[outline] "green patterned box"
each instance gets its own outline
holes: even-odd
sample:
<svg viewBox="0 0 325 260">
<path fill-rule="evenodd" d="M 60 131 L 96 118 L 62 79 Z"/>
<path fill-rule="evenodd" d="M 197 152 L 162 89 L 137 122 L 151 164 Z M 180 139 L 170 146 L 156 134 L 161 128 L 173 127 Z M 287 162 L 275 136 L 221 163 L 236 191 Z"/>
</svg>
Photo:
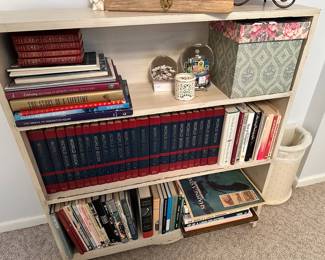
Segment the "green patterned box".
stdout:
<svg viewBox="0 0 325 260">
<path fill-rule="evenodd" d="M 211 74 L 213 83 L 229 97 L 234 98 L 247 97 L 286 92 L 291 89 L 292 82 L 303 41 L 303 39 L 307 37 L 310 25 L 309 20 L 295 22 L 282 22 L 278 23 L 274 22 L 259 23 L 239 22 L 214 22 L 210 24 L 209 43 L 214 52 L 215 58 L 215 65 Z"/>
</svg>

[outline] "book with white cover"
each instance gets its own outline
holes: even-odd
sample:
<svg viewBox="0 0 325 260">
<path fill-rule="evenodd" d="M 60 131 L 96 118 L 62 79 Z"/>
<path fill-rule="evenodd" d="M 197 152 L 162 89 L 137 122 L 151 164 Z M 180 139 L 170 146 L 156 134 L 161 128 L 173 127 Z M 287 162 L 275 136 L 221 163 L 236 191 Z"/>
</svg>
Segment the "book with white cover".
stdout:
<svg viewBox="0 0 325 260">
<path fill-rule="evenodd" d="M 219 157 L 219 165 L 221 166 L 225 166 L 230 165 L 231 158 L 233 146 L 234 144 L 237 126 L 239 118 L 239 110 L 234 106 L 226 106 L 225 109 L 225 119 L 223 127 L 219 154 L 218 159 Z"/>
<path fill-rule="evenodd" d="M 240 162 L 244 162 L 250 136 L 252 128 L 255 115 L 255 113 L 250 107 L 245 104 L 247 109 L 247 122 L 245 126 L 242 131 L 243 131 L 243 137 L 241 149 L 239 156 L 239 160 Z"/>
<path fill-rule="evenodd" d="M 247 128 L 248 116 L 249 116 L 248 112 L 247 105 L 243 103 L 244 104 L 241 104 L 237 105 L 238 110 L 242 113 L 243 113 L 243 123 L 241 128 L 239 140 L 237 149 L 236 154 L 236 162 L 238 162 L 239 161 L 242 149 L 244 137 L 246 133 L 245 132 L 246 126 Z"/>
</svg>

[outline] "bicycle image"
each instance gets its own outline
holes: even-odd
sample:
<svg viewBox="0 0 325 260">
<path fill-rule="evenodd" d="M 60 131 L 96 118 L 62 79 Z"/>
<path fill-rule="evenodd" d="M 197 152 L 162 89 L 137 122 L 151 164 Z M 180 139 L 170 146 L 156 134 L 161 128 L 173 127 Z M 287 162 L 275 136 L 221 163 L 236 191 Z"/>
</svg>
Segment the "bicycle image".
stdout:
<svg viewBox="0 0 325 260">
<path fill-rule="evenodd" d="M 295 2 L 295 0 L 272 0 L 273 3 L 280 8 L 287 8 L 294 4 Z M 234 3 L 235 6 L 240 6 L 245 4 L 251 0 L 235 0 Z M 264 3 L 266 3 L 266 0 L 264 0 Z"/>
</svg>

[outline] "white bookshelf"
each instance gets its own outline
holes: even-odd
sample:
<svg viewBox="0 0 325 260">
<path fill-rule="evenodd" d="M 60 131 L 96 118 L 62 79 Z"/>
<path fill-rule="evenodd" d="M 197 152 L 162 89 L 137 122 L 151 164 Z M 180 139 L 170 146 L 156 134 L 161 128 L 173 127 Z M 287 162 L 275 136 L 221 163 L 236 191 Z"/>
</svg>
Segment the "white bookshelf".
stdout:
<svg viewBox="0 0 325 260">
<path fill-rule="evenodd" d="M 218 165 L 208 165 L 147 176 L 111 183 L 51 194 L 47 194 L 43 184 L 34 158 L 26 136 L 26 131 L 33 129 L 80 123 L 73 122 L 17 128 L 14 123 L 13 117 L 8 103 L 4 95 L 3 87 L 8 83 L 8 76 L 5 70 L 15 61 L 9 39 L 9 32 L 58 29 L 81 28 L 86 50 L 101 51 L 113 58 L 120 73 L 128 80 L 134 111 L 133 117 L 162 113 L 264 100 L 268 100 L 279 109 L 283 119 L 275 148 L 276 153 L 287 120 L 288 112 L 291 107 L 319 14 L 319 9 L 295 5 L 288 9 L 278 9 L 271 3 L 264 6 L 262 2 L 260 4 L 237 7 L 229 14 L 182 14 L 160 13 L 96 12 L 86 9 L 70 9 L 0 12 L 0 85 L 0 102 L 25 162 L 45 213 L 48 217 L 49 205 L 83 198 L 160 183 L 235 169 L 243 169 L 262 194 L 268 184 L 273 163 L 271 159 L 263 161 L 251 161 L 223 168 Z M 280 17 L 308 17 L 312 20 L 312 24 L 308 39 L 304 43 L 302 54 L 299 60 L 299 65 L 291 91 L 284 93 L 254 97 L 230 99 L 214 86 L 210 87 L 207 92 L 199 92 L 194 100 L 189 102 L 182 102 L 175 100 L 171 94 L 154 94 L 147 79 L 147 72 L 151 59 L 160 54 L 165 54 L 177 59 L 183 49 L 190 44 L 208 40 L 208 21 L 269 18 Z M 183 238 L 182 233 L 178 230 L 165 235 L 158 235 L 148 239 L 141 239 L 127 243 L 88 252 L 83 255 L 76 253 L 72 259 L 89 259 L 121 252 L 145 246 L 171 243 Z M 48 221 L 60 252 L 63 259 L 68 259 L 62 243 L 49 216 Z M 82 122 L 100 121 L 109 119 L 82 120 Z M 260 214 L 263 206 L 259 206 L 256 213 Z"/>
</svg>

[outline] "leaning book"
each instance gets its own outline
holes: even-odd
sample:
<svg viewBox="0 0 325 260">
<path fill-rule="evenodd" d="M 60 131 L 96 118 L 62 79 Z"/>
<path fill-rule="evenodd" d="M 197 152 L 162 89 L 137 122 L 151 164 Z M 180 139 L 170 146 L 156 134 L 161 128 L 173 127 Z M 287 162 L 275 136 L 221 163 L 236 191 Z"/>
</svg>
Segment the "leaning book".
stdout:
<svg viewBox="0 0 325 260">
<path fill-rule="evenodd" d="M 178 181 L 182 190 L 192 218 L 194 221 L 199 221 L 226 214 L 229 214 L 257 206 L 261 205 L 265 202 L 257 189 L 241 170 L 235 170 L 226 172 L 213 174 L 186 179 Z"/>
</svg>

